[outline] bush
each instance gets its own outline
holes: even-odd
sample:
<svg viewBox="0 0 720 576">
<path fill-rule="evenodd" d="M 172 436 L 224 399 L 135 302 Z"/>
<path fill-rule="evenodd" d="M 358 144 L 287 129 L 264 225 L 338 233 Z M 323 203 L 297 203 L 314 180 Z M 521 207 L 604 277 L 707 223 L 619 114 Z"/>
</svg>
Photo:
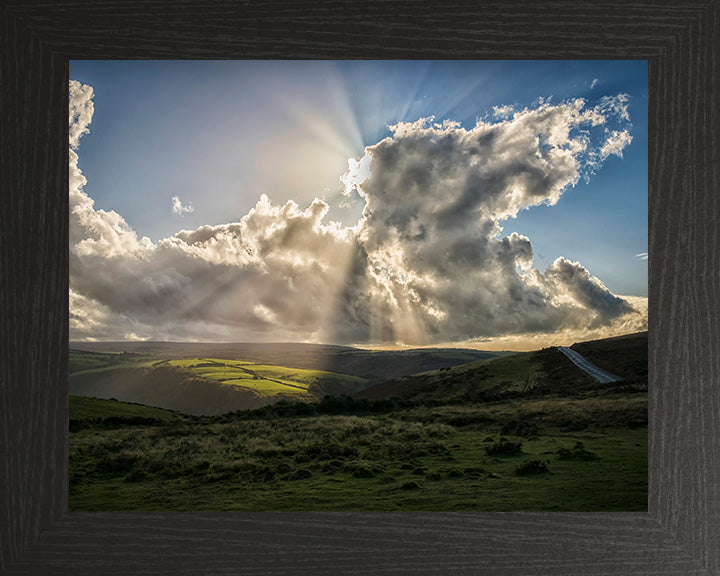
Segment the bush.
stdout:
<svg viewBox="0 0 720 576">
<path fill-rule="evenodd" d="M 372 469 L 366 466 L 361 466 L 356 468 L 352 475 L 353 477 L 358 478 L 371 478 L 375 475 Z"/>
<path fill-rule="evenodd" d="M 503 426 L 500 433 L 504 435 L 510 435 L 528 438 L 538 436 L 539 432 L 539 429 L 537 425 L 531 422 L 517 420 L 513 420 L 505 423 Z"/>
<path fill-rule="evenodd" d="M 522 443 L 520 442 L 513 442 L 506 439 L 502 439 L 500 441 L 484 447 L 486 454 L 491 456 L 500 455 L 513 455 L 521 453 Z"/>
<path fill-rule="evenodd" d="M 331 460 L 323 465 L 321 472 L 329 474 L 333 474 L 343 469 L 344 467 L 344 462 L 339 460 Z"/>
<path fill-rule="evenodd" d="M 298 469 L 289 476 L 289 480 L 297 480 L 304 479 L 312 477 L 312 472 L 307 469 Z"/>
<path fill-rule="evenodd" d="M 597 459 L 598 458 L 597 454 L 585 450 L 583 443 L 578 441 L 572 449 L 562 447 L 558 449 L 556 453 L 558 454 L 560 460 L 582 460 L 584 461 Z"/>
<path fill-rule="evenodd" d="M 548 473 L 549 471 L 545 463 L 540 460 L 533 460 L 531 461 L 526 461 L 515 469 L 515 474 L 521 476 Z"/>
<path fill-rule="evenodd" d="M 96 465 L 97 472 L 103 474 L 117 475 L 126 473 L 132 471 L 136 466 L 140 464 L 140 459 L 138 456 L 121 453 L 117 455 L 108 455 L 99 459 Z"/>
<path fill-rule="evenodd" d="M 124 482 L 139 482 L 147 479 L 148 475 L 145 471 L 135 468 L 124 478 Z"/>
</svg>

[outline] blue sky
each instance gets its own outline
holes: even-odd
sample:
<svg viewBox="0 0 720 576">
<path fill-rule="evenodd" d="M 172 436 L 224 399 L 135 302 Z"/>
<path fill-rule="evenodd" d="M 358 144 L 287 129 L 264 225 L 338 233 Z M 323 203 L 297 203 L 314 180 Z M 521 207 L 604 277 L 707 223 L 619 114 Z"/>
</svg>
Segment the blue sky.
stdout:
<svg viewBox="0 0 720 576">
<path fill-rule="evenodd" d="M 326 218 L 351 227 L 361 217 L 364 201 L 357 192 L 347 197 L 341 178 L 348 168 L 348 160 L 362 158 L 366 148 L 394 135 L 389 126 L 433 116 L 436 123 L 451 119 L 470 131 L 478 121 L 499 122 L 495 107 L 513 106 L 514 111 L 583 98 L 586 110 L 598 106 L 603 98 L 626 94 L 629 120 L 624 127 L 633 139 L 618 155 L 608 155 L 596 171 L 567 189 L 556 205 L 535 205 L 501 222 L 503 236 L 515 232 L 529 238 L 534 254 L 534 267 L 542 272 L 560 256 L 579 263 L 616 295 L 647 297 L 647 260 L 637 256 L 647 252 L 647 63 L 643 61 L 70 61 L 70 79 L 93 87 L 94 112 L 91 124 L 78 149 L 80 169 L 87 181 L 83 191 L 95 201 L 95 210 L 116 211 L 139 237 L 146 236 L 154 243 L 186 230 L 241 221 L 265 193 L 274 206 L 294 199 L 303 211 L 318 197 L 329 205 Z M 191 209 L 173 211 L 173 197 L 178 207 Z"/>
<path fill-rule="evenodd" d="M 555 205 L 530 208 L 504 227 L 529 236 L 535 249 L 537 267 L 543 268 L 561 254 L 581 262 L 617 294 L 647 296 L 647 262 L 634 256 L 647 250 L 647 65 L 645 61 L 505 61 L 339 61 L 335 62 L 249 61 L 71 61 L 70 78 L 92 86 L 95 93 L 95 113 L 89 135 L 84 136 L 80 166 L 89 182 L 87 189 L 99 208 L 118 211 L 138 233 L 155 241 L 180 229 L 241 219 L 263 192 L 276 202 L 294 198 L 302 205 L 316 196 L 339 202 L 339 177 L 347 167 L 347 157 L 360 157 L 364 148 L 388 135 L 387 125 L 433 115 L 437 120 L 452 119 L 469 128 L 499 105 L 532 106 L 541 97 L 555 102 L 580 97 L 591 103 L 605 95 L 628 94 L 632 141 L 620 158 L 612 156 L 589 182 L 580 182 Z M 360 208 L 334 209 L 330 215 L 350 224 Z M 170 210 L 173 195 L 195 210 L 180 217 Z M 317 153 L 325 169 L 306 168 L 311 153 Z"/>
</svg>

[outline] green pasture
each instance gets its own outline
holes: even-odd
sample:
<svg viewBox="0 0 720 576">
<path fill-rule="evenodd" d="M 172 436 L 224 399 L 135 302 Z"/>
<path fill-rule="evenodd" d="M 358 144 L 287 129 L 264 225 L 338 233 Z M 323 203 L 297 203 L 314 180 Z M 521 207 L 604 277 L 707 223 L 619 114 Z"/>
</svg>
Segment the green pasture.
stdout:
<svg viewBox="0 0 720 576">
<path fill-rule="evenodd" d="M 328 383 L 344 385 L 352 389 L 361 388 L 366 382 L 363 378 L 317 370 L 292 368 L 281 366 L 262 364 L 239 360 L 226 360 L 210 358 L 186 358 L 167 361 L 168 365 L 183 368 L 191 371 L 202 378 L 230 385 L 241 386 L 253 390 L 262 395 L 270 395 L 284 393 L 296 395 L 307 393 L 310 386 L 321 386 Z"/>
</svg>

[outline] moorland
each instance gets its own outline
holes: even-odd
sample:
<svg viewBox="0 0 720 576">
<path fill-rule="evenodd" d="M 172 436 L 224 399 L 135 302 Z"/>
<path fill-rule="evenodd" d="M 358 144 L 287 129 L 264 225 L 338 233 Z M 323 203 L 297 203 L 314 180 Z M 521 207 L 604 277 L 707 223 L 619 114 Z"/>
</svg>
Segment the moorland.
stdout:
<svg viewBox="0 0 720 576">
<path fill-rule="evenodd" d="M 450 349 L 383 351 L 306 344 L 70 343 L 70 510 L 348 510 L 371 511 L 422 510 L 486 511 L 638 511 L 647 509 L 647 332 L 577 344 L 572 347 L 598 366 L 623 378 L 617 382 L 599 383 L 555 348 L 519 353 Z"/>
</svg>

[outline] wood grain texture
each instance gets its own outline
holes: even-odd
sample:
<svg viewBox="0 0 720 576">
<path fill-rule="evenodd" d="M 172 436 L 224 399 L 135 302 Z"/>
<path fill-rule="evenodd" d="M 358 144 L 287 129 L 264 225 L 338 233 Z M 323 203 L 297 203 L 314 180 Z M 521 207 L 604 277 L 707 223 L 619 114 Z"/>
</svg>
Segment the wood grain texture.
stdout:
<svg viewBox="0 0 720 576">
<path fill-rule="evenodd" d="M 347 1 L 98 1 L 5 1 L 0 7 L 0 235 L 0 569 L 3 574 L 413 574 L 720 575 L 720 290 L 719 233 L 720 199 L 719 0 L 669 3 L 662 1 L 511 2 Z M 649 215 L 650 291 L 650 493 L 648 514 L 228 514 L 67 514 L 67 376 L 68 294 L 67 63 L 72 58 L 597 58 L 648 59 L 650 70 Z"/>
</svg>

